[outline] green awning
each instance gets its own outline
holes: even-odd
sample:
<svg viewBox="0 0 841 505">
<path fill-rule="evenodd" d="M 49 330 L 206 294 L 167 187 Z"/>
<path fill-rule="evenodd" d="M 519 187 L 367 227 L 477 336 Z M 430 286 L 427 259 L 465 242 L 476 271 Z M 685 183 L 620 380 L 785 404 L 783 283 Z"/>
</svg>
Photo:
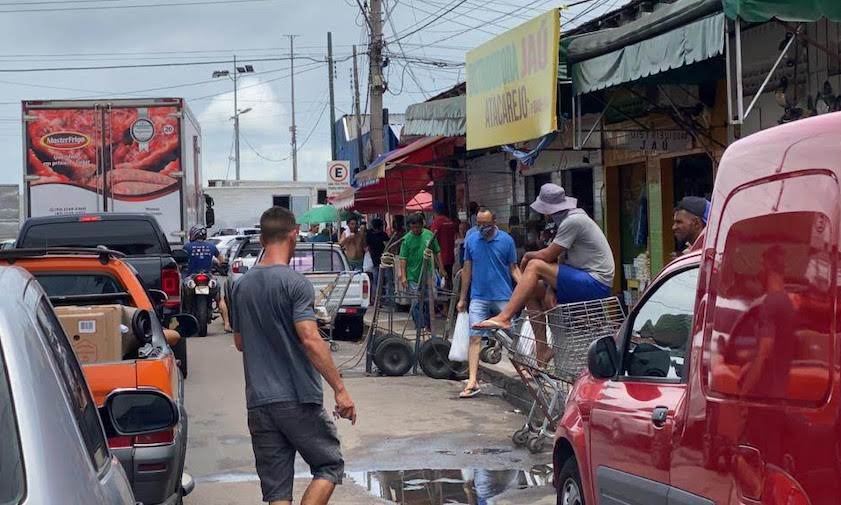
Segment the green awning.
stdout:
<svg viewBox="0 0 841 505">
<path fill-rule="evenodd" d="M 464 136 L 466 132 L 466 97 L 462 95 L 454 97 L 436 100 L 411 105 L 406 110 L 402 135 L 409 136 L 441 136 L 445 137 Z"/>
<path fill-rule="evenodd" d="M 724 16 L 721 12 L 721 0 L 678 0 L 619 27 L 568 37 L 562 40 L 562 53 L 565 48 L 575 94 L 582 94 L 637 80 L 715 57 L 724 53 Z"/>
<path fill-rule="evenodd" d="M 812 22 L 824 18 L 834 21 L 841 21 L 841 0 L 724 0 L 724 11 L 727 17 L 731 19 L 739 18 L 749 22 L 764 22 L 776 18 L 783 21 L 800 22 Z"/>
</svg>

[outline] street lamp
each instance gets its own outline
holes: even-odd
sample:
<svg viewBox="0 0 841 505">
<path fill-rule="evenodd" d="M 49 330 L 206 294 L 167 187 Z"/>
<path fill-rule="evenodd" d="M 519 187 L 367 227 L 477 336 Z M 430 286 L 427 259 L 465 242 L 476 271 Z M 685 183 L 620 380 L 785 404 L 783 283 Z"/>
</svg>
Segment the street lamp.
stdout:
<svg viewBox="0 0 841 505">
<path fill-rule="evenodd" d="M 236 66 L 236 58 L 234 55 L 233 62 L 233 71 L 227 70 L 217 70 L 212 73 L 212 78 L 228 77 L 232 79 L 234 84 L 234 116 L 231 118 L 234 119 L 235 139 L 235 154 L 236 168 L 235 172 L 237 181 L 240 181 L 240 150 L 239 127 L 239 115 L 246 113 L 252 109 L 250 108 L 241 111 L 238 109 L 237 96 L 238 89 L 237 82 L 237 74 L 255 73 L 252 65 Z"/>
</svg>

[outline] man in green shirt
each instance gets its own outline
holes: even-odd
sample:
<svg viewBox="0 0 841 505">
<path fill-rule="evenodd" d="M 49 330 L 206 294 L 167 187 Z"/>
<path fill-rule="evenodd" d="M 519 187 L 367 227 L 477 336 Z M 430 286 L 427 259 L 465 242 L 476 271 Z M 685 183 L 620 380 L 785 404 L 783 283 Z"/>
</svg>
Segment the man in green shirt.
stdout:
<svg viewBox="0 0 841 505">
<path fill-rule="evenodd" d="M 410 216 L 408 220 L 409 232 L 403 238 L 399 254 L 400 276 L 400 281 L 403 291 L 408 290 L 416 294 L 420 289 L 424 292 L 423 303 L 416 304 L 413 317 L 417 326 L 423 328 L 431 329 L 428 302 L 425 294 L 428 283 L 422 282 L 421 275 L 424 263 L 424 255 L 427 248 L 430 250 L 437 264 L 439 275 L 445 279 L 445 272 L 441 255 L 441 249 L 433 233 L 429 230 L 424 228 L 424 216 L 418 213 Z M 427 261 L 427 274 L 433 267 L 432 261 Z"/>
</svg>

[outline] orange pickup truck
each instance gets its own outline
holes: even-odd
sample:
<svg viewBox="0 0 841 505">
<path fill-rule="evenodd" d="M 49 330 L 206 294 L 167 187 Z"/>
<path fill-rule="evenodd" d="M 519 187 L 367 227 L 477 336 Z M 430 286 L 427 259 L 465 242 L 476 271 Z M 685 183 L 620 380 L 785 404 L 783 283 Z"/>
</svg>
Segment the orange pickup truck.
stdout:
<svg viewBox="0 0 841 505">
<path fill-rule="evenodd" d="M 95 401 L 101 409 L 113 391 L 132 389 L 152 389 L 162 392 L 174 401 L 180 411 L 179 422 L 174 428 L 141 436 L 125 437 L 110 432 L 105 422 L 109 445 L 121 462 L 131 482 L 136 499 L 145 504 L 177 505 L 193 486 L 192 479 L 183 473 L 187 438 L 187 417 L 184 405 L 184 380 L 172 348 L 186 349 L 186 337 L 194 335 L 197 330 L 196 319 L 188 315 L 169 316 L 163 322 L 158 316 L 166 299 L 165 293 L 145 290 L 133 268 L 120 259 L 122 253 L 101 249 L 11 249 L 0 251 L 0 264 L 16 265 L 27 270 L 39 281 L 59 314 L 92 313 L 119 313 L 123 318 L 115 320 L 116 330 L 107 330 L 106 338 L 121 339 L 114 354 L 102 359 L 93 359 L 74 346 Z M 61 319 L 72 345 L 85 335 L 80 321 L 78 330 L 68 327 L 68 319 Z M 89 326 L 90 333 L 101 331 L 92 322 Z"/>
</svg>

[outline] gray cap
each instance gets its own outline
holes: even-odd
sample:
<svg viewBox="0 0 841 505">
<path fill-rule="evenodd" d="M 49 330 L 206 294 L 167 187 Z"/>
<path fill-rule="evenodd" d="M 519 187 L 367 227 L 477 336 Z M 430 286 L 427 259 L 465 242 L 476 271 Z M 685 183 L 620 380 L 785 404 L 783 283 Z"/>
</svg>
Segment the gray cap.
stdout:
<svg viewBox="0 0 841 505">
<path fill-rule="evenodd" d="M 531 206 L 533 210 L 541 214 L 550 215 L 563 211 L 577 208 L 577 199 L 575 198 L 566 196 L 564 188 L 552 183 L 547 183 L 541 187 L 539 196 Z"/>
</svg>

